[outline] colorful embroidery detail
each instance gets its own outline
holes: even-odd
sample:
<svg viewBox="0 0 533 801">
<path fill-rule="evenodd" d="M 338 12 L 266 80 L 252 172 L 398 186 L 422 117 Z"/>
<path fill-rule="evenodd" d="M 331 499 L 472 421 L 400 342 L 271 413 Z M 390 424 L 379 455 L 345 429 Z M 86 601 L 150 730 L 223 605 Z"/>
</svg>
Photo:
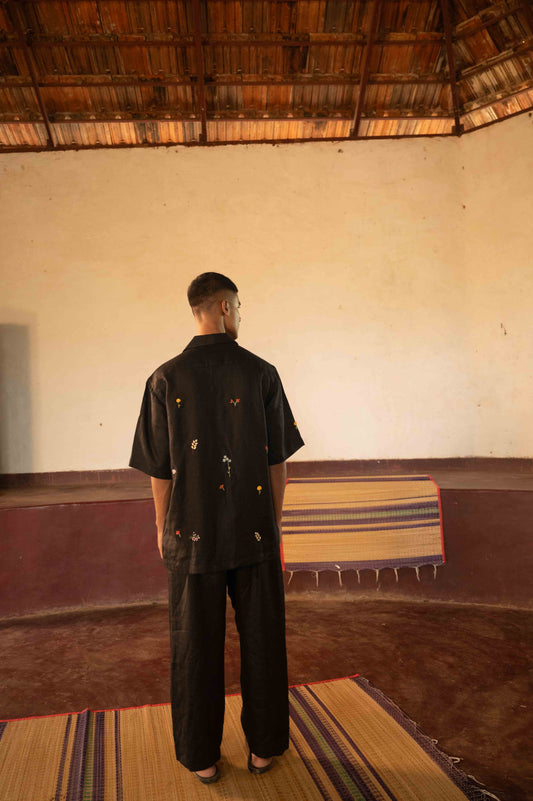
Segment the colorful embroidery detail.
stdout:
<svg viewBox="0 0 533 801">
<path fill-rule="evenodd" d="M 236 399 L 230 399 L 230 403 L 236 407 L 240 402 L 240 399 L 238 398 Z"/>
<path fill-rule="evenodd" d="M 180 530 L 176 530 L 175 534 L 177 534 L 175 535 L 181 538 L 181 532 Z"/>
<path fill-rule="evenodd" d="M 294 420 L 294 425 L 297 429 L 298 427 L 296 420 L 295 422 Z"/>
<path fill-rule="evenodd" d="M 225 454 L 222 460 L 224 464 L 225 463 L 226 463 L 228 476 L 232 475 L 231 474 L 231 465 L 230 467 L 231 459 L 226 455 Z"/>
<path fill-rule="evenodd" d="M 182 399 L 178 398 L 177 397 L 176 402 L 178 406 L 179 409 L 181 406 L 181 400 Z"/>
<path fill-rule="evenodd" d="M 225 486 L 224 484 L 220 484 L 219 487 L 220 490 L 225 491 Z"/>
<path fill-rule="evenodd" d="M 254 534 L 256 539 L 258 542 L 261 541 L 261 536 L 259 532 L 255 532 Z"/>
<path fill-rule="evenodd" d="M 196 449 L 198 445 L 198 439 L 194 439 L 191 444 L 191 448 L 195 450 L 197 450 Z"/>
<path fill-rule="evenodd" d="M 262 487 L 261 485 L 258 485 L 256 489 L 257 489 L 259 495 L 261 495 Z"/>
<path fill-rule="evenodd" d="M 193 533 L 190 539 L 195 542 L 199 541 L 200 537 L 196 532 L 193 532 Z"/>
</svg>

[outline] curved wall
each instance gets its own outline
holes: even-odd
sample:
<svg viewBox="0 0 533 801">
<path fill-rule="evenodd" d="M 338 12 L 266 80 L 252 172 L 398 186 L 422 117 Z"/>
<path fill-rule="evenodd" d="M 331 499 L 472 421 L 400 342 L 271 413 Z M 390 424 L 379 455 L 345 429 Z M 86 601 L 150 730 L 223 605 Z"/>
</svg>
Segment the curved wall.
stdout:
<svg viewBox="0 0 533 801">
<path fill-rule="evenodd" d="M 126 467 L 145 380 L 156 366 L 181 351 L 195 332 L 184 291 L 197 273 L 213 269 L 230 274 L 239 286 L 243 317 L 239 342 L 277 365 L 306 443 L 299 460 L 531 456 L 533 439 L 528 400 L 533 390 L 528 314 L 533 288 L 525 225 L 533 203 L 531 118 L 525 115 L 458 139 L 428 139 L 270 146 L 153 149 L 1 155 L 0 217 L 2 229 L 3 293 L 0 303 L 0 474 Z"/>
</svg>

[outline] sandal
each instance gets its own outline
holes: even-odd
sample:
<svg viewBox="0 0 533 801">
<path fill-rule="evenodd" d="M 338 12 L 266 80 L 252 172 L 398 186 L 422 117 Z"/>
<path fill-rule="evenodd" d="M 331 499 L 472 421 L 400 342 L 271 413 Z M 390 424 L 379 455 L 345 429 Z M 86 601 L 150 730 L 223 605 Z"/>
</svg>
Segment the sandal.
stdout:
<svg viewBox="0 0 533 801">
<path fill-rule="evenodd" d="M 262 767 L 258 767 L 253 764 L 252 759 L 252 754 L 250 750 L 248 760 L 248 770 L 252 773 L 256 775 L 262 774 L 266 772 L 271 769 L 273 764 L 273 759 L 269 764 Z"/>
<path fill-rule="evenodd" d="M 198 779 L 199 781 L 205 784 L 209 784 L 214 783 L 220 778 L 220 772 L 217 765 L 215 765 L 215 773 L 211 776 L 201 776 L 196 772 L 194 770 L 194 774 Z"/>
</svg>

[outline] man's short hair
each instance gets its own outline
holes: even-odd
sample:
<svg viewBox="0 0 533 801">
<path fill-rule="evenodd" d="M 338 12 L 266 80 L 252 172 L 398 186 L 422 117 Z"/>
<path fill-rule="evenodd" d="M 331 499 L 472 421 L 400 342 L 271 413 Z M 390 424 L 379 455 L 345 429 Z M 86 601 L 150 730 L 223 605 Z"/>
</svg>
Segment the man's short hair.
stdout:
<svg viewBox="0 0 533 801">
<path fill-rule="evenodd" d="M 207 272 L 201 274 L 194 279 L 189 286 L 187 291 L 187 295 L 190 305 L 194 311 L 201 307 L 206 308 L 213 299 L 216 294 L 223 290 L 227 290 L 237 294 L 238 289 L 234 282 L 222 274 L 215 272 Z"/>
</svg>

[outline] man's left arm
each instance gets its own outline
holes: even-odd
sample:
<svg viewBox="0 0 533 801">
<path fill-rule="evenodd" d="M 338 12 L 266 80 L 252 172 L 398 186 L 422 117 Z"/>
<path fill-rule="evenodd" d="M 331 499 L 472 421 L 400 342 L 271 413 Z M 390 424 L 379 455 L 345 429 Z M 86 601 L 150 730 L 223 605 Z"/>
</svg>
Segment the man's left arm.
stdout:
<svg viewBox="0 0 533 801">
<path fill-rule="evenodd" d="M 162 547 L 162 543 L 164 524 L 165 518 L 169 507 L 171 492 L 172 480 L 162 479 L 151 477 L 151 483 L 156 515 L 157 539 L 157 543 L 161 558 L 163 558 Z"/>
</svg>

